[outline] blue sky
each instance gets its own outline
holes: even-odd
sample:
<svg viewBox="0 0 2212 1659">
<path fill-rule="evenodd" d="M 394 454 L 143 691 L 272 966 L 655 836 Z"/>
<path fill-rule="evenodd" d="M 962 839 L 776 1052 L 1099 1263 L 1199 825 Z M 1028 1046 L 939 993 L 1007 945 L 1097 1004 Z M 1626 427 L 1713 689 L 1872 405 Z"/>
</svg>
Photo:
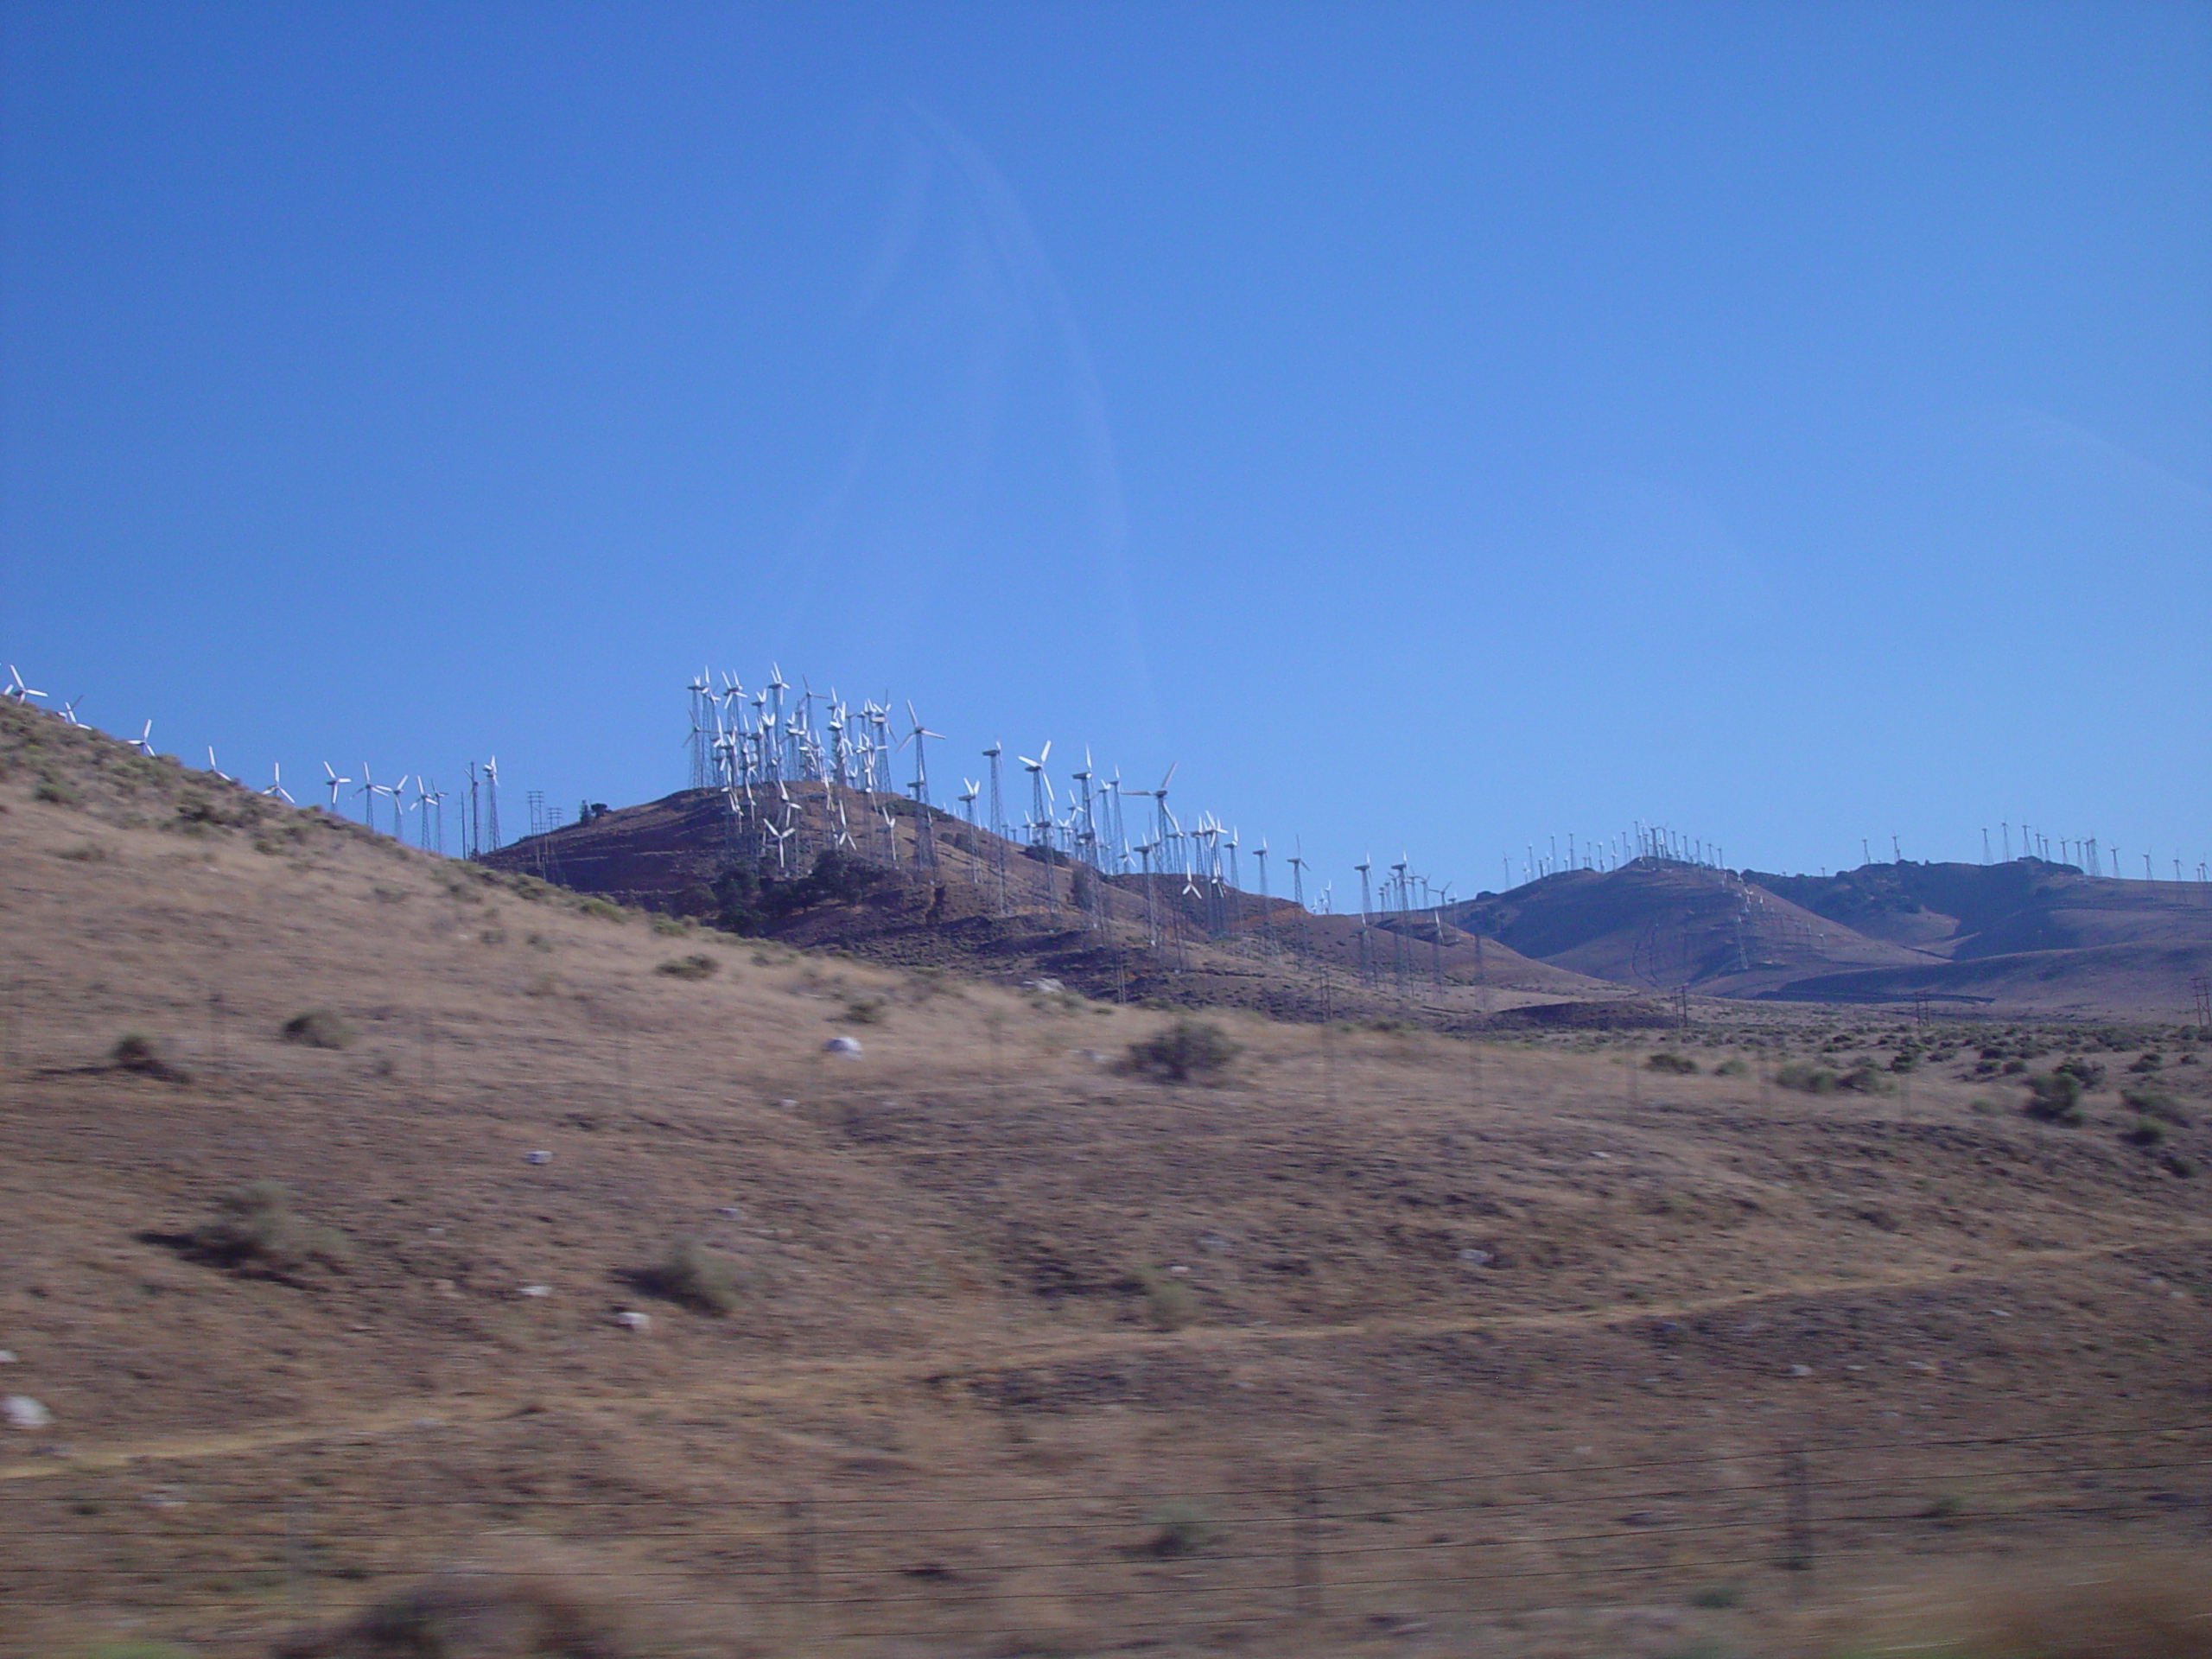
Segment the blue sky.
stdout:
<svg viewBox="0 0 2212 1659">
<path fill-rule="evenodd" d="M 495 752 L 512 790 L 626 803 L 684 782 L 683 682 L 701 664 L 915 700 L 958 773 L 990 738 L 1096 754 L 1140 783 L 1179 760 L 1178 800 L 1308 854 L 1338 881 L 1368 849 L 1476 889 L 1529 842 L 1669 822 L 1767 869 L 1855 864 L 1862 836 L 1917 857 L 1979 857 L 1980 827 L 2022 822 L 2194 865 L 2212 841 L 2212 13 L 2195 5 L 895 5 L 16 4 L 5 10 L 0 194 L 0 658 L 100 725 L 263 779 L 372 766 L 449 780 Z"/>
</svg>

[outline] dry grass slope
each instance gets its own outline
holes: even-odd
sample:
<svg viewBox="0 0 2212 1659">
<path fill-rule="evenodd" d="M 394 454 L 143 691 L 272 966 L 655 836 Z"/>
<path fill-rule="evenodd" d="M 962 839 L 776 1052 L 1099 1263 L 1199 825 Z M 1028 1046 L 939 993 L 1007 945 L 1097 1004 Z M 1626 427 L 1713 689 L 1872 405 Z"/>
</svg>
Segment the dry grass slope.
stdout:
<svg viewBox="0 0 2212 1659">
<path fill-rule="evenodd" d="M 0 1338 L 6 1387 L 52 1420 L 0 1431 L 0 1648 L 43 1656 L 156 1639 L 207 1654 L 264 1654 L 302 1629 L 361 1631 L 494 1542 L 572 1554 L 551 1580 L 589 1606 L 629 1597 L 646 1651 L 874 1656 L 1033 1652 L 1666 1655 L 1770 1651 L 1805 1605 L 1782 1453 L 1808 1446 L 1818 1607 L 1876 1608 L 1929 1576 L 2202 1548 L 2212 1267 L 2203 1197 L 2206 1069 L 2176 1031 L 2083 1092 L 2079 1128 L 2031 1121 L 2020 1084 L 2072 1052 L 2039 1027 L 1965 1037 L 1811 1009 L 1637 1044 L 1571 1030 L 1471 1044 L 1421 1030 L 1279 1025 L 1234 1010 L 1211 1015 L 1239 1052 L 1211 1082 L 1172 1083 L 1119 1066 L 1174 1016 L 696 932 L 683 938 L 532 880 L 444 862 L 0 708 L 0 917 L 12 958 L 0 1051 Z M 207 1221 L 294 1255 L 276 1215 L 345 1235 L 346 1263 L 264 1274 L 191 1245 Z M 648 1294 L 675 1240 L 729 1268 L 736 1300 L 721 1313 Z M 1785 1059 L 1878 1073 L 1879 1089 L 1813 1095 L 1773 1085 Z M 2122 1081 L 2175 1102 L 2165 1140 L 2144 1147 Z M 114 1045 L 133 1031 L 161 1046 L 181 1077 L 115 1065 Z M 295 1041 L 286 1025 L 315 1010 L 353 1031 L 343 1047 Z M 1159 1549 L 1165 1516 L 1196 1515 L 1190 1548 Z M 283 1206 L 226 1199 L 257 1181 L 282 1183 Z M 657 971 L 693 952 L 718 963 L 696 979 Z"/>
</svg>

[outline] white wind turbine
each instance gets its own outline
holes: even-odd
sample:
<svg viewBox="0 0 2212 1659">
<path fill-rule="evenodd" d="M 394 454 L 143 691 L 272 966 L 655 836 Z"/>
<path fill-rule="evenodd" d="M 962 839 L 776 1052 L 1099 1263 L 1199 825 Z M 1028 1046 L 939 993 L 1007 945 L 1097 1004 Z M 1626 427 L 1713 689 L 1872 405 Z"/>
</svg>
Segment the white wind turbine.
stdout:
<svg viewBox="0 0 2212 1659">
<path fill-rule="evenodd" d="M 327 787 L 330 794 L 329 809 L 335 816 L 340 787 L 353 782 L 352 778 L 338 775 L 326 760 L 323 764 L 327 778 Z"/>
<path fill-rule="evenodd" d="M 61 704 L 57 711 L 68 725 L 81 728 L 84 724 L 76 715 L 74 710 L 82 699 L 81 692 L 78 696 Z"/>
<path fill-rule="evenodd" d="M 152 721 L 149 718 L 145 721 L 139 739 L 133 741 L 130 746 L 144 756 L 153 757 L 155 751 L 149 741 Z"/>
<path fill-rule="evenodd" d="M 272 762 L 272 781 L 270 785 L 259 791 L 262 795 L 281 799 L 288 805 L 297 804 L 281 783 L 281 763 Z"/>
<path fill-rule="evenodd" d="M 25 702 L 33 698 L 45 699 L 49 694 L 29 687 L 23 680 L 15 664 L 11 663 L 9 666 L 10 683 L 4 692 L 0 692 L 0 696 L 21 702 Z"/>
<path fill-rule="evenodd" d="M 211 745 L 207 747 L 207 771 L 221 781 L 236 784 L 238 780 L 221 772 L 217 764 L 213 749 Z"/>
<path fill-rule="evenodd" d="M 1017 760 L 1031 779 L 1033 789 L 1033 807 L 1031 824 L 1033 843 L 1051 851 L 1052 842 L 1052 791 L 1044 770 L 1052 744 L 1048 739 L 1035 759 L 1017 755 Z"/>
</svg>

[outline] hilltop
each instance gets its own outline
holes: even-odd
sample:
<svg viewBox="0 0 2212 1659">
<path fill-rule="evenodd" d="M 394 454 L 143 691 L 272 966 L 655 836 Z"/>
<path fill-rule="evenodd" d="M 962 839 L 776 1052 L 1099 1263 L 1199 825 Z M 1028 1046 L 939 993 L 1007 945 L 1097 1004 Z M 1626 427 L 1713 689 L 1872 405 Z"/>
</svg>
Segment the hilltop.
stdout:
<svg viewBox="0 0 2212 1659">
<path fill-rule="evenodd" d="M 1764 1484 L 1777 1446 L 1803 1435 L 1874 1521 L 1823 1511 L 1824 1592 L 1894 1581 L 1932 1549 L 1972 1562 L 1994 1544 L 2048 1558 L 2104 1541 L 2118 1505 L 2135 1550 L 2187 1535 L 2160 1439 L 2202 1421 L 2212 1255 L 2201 1219 L 2208 1069 L 2178 1030 L 2077 1033 L 1945 1030 L 1781 1009 L 1766 1027 L 1700 1026 L 1663 1057 L 1585 1033 L 1485 1041 L 1217 1015 L 1236 1050 L 1218 1072 L 1179 1085 L 1124 1062 L 1174 1015 L 737 937 L 409 849 L 16 708 L 0 707 L 0 912 L 14 976 L 0 1110 L 5 1389 L 50 1414 L 0 1451 L 8 1653 L 73 1652 L 127 1635 L 242 1656 L 455 1560 L 522 1559 L 661 1625 L 660 1651 L 738 1659 L 831 1640 L 854 1654 L 1059 1651 L 1397 1653 L 1415 1625 L 1434 1654 L 1660 1653 L 1759 1638 L 1794 1605 Z M 2111 1059 L 2074 1126 L 2030 1121 L 2001 1067 L 2044 1068 L 2085 1045 Z M 2170 1103 L 2153 1138 L 2117 1088 L 2140 1072 Z M 1303 1535 L 1325 1600 L 1300 1611 L 1284 1548 Z M 234 1206 L 247 1182 L 288 1194 L 266 1229 Z M 2032 1436 L 2083 1434 L 2060 1481 Z M 1784 1087 L 1789 1066 L 1852 1081 L 1830 1093 Z"/>
<path fill-rule="evenodd" d="M 915 804 L 814 782 L 785 785 L 792 833 L 778 843 L 745 838 L 720 790 L 694 790 L 589 817 L 485 855 L 485 862 L 628 904 L 800 945 L 833 945 L 886 963 L 976 972 L 1011 983 L 1047 977 L 1113 1000 L 1244 1007 L 1286 1018 L 1409 1018 L 1451 1030 L 1496 1020 L 1654 1022 L 1667 1016 L 1636 1001 L 1680 990 L 1727 1001 L 1942 1004 L 1961 1010 L 2180 1018 L 2192 1011 L 2191 979 L 2212 971 L 2212 896 L 2192 884 L 2106 880 L 2027 859 L 2000 866 L 1895 864 L 1814 878 L 1732 871 L 1649 856 L 1607 872 L 1571 870 L 1429 912 L 1318 917 L 1277 896 L 1158 874 L 1106 875 L 932 810 L 928 822 L 934 863 L 925 870 Z"/>
<path fill-rule="evenodd" d="M 1414 1017 L 1458 1027 L 1514 1010 L 1571 1001 L 1618 1001 L 1619 988 L 1446 927 L 1440 944 L 1425 917 L 1395 933 L 1350 917 L 1311 915 L 1284 898 L 1158 874 L 1105 874 L 932 810 L 929 825 L 935 866 L 923 868 L 915 804 L 809 781 L 785 785 L 794 832 L 780 849 L 743 842 L 721 790 L 687 790 L 647 804 L 608 810 L 484 855 L 482 863 L 665 914 L 801 946 L 832 946 L 898 967 L 965 969 L 1011 985 L 1047 978 L 1108 1000 L 1247 1007 L 1287 1019 Z M 849 830 L 840 846 L 833 811 L 841 807 Z"/>
</svg>

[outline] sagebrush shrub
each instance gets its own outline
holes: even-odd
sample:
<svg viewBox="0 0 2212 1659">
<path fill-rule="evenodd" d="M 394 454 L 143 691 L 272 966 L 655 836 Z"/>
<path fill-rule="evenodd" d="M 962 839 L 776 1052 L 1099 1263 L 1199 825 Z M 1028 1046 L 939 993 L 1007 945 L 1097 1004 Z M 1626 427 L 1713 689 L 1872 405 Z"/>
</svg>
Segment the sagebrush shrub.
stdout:
<svg viewBox="0 0 2212 1659">
<path fill-rule="evenodd" d="M 247 1183 L 219 1199 L 215 1214 L 192 1231 L 188 1242 L 191 1253 L 212 1264 L 282 1278 L 292 1278 L 315 1266 L 342 1273 L 350 1263 L 353 1252 L 344 1235 L 334 1229 L 306 1220 L 292 1211 L 289 1191 L 277 1181 L 264 1179 Z"/>
<path fill-rule="evenodd" d="M 667 1300 L 717 1317 L 736 1311 L 743 1298 L 735 1265 L 703 1249 L 695 1243 L 685 1239 L 673 1245 L 663 1260 L 638 1276 L 642 1287 Z"/>
<path fill-rule="evenodd" d="M 1214 1077 L 1226 1071 L 1243 1050 L 1216 1025 L 1201 1020 L 1182 1020 L 1156 1036 L 1128 1045 L 1128 1063 L 1132 1070 L 1177 1082 Z"/>
<path fill-rule="evenodd" d="M 1192 1503 L 1179 1502 L 1164 1505 L 1152 1518 L 1153 1532 L 1147 1544 L 1147 1552 L 1157 1557 L 1170 1558 L 1191 1555 L 1205 1548 L 1218 1537 L 1218 1529 L 1206 1513 Z"/>
<path fill-rule="evenodd" d="M 2072 1071 L 2059 1069 L 2047 1074 L 2034 1074 L 2024 1078 L 2030 1094 L 2023 1109 L 2027 1116 L 2037 1121 L 2076 1127 L 2085 1120 L 2079 1103 L 2084 1089 L 2082 1079 Z"/>
<path fill-rule="evenodd" d="M 138 1032 L 128 1032 L 120 1036 L 110 1051 L 110 1063 L 117 1069 L 176 1082 L 185 1081 L 189 1074 L 170 1058 L 165 1046 L 155 1038 Z"/>
<path fill-rule="evenodd" d="M 331 1010 L 318 1007 L 299 1013 L 285 1022 L 281 1032 L 285 1040 L 300 1045 L 330 1050 L 343 1050 L 351 1045 L 357 1034 L 353 1027 Z"/>
</svg>

